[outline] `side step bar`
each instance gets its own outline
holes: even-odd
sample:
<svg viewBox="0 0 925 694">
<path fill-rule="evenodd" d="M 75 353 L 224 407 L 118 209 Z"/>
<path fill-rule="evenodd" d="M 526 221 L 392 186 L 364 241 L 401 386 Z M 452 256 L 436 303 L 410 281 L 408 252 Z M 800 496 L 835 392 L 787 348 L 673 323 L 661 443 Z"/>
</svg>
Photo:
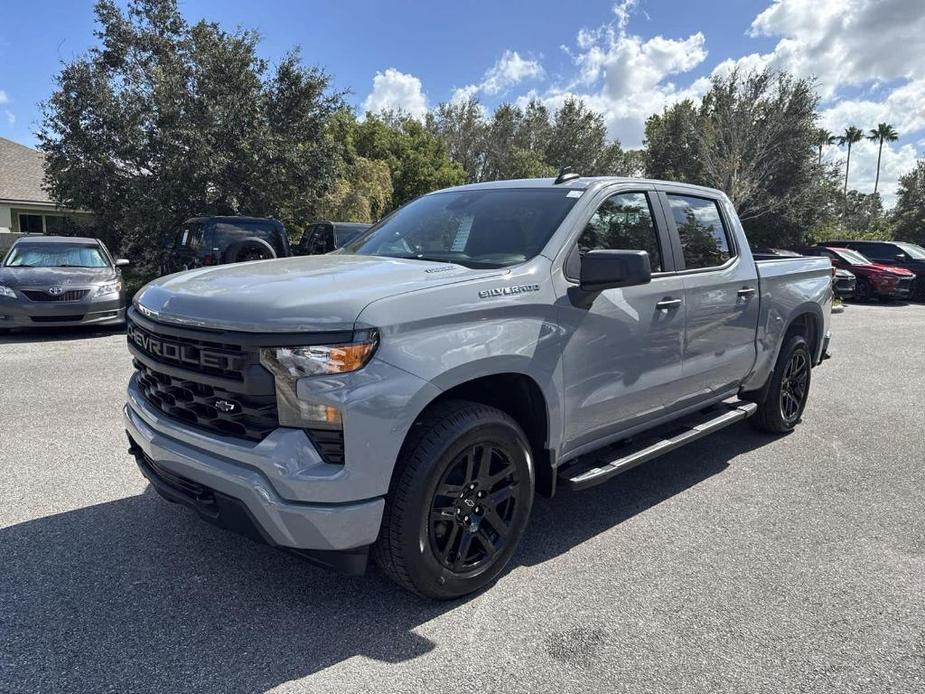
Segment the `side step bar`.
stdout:
<svg viewBox="0 0 925 694">
<path fill-rule="evenodd" d="M 578 458 L 565 464 L 557 472 L 559 483 L 572 490 L 582 490 L 604 482 L 619 474 L 721 429 L 748 418 L 756 412 L 758 406 L 752 402 L 735 400 L 726 401 L 693 416 L 679 420 L 661 428 L 643 434 L 641 439 L 636 441 L 631 440 Z M 619 456 L 608 460 L 601 456 L 608 452 Z"/>
</svg>

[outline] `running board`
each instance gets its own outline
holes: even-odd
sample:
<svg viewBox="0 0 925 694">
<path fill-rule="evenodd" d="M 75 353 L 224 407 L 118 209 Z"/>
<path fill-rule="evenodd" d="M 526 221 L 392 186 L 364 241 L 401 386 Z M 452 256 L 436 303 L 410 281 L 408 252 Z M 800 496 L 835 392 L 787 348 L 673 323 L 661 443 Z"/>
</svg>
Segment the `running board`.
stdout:
<svg viewBox="0 0 925 694">
<path fill-rule="evenodd" d="M 757 411 L 757 405 L 753 402 L 734 400 L 724 402 L 694 415 L 644 433 L 639 439 L 632 439 L 580 457 L 561 466 L 557 473 L 560 484 L 574 490 L 582 490 L 604 482 L 621 473 L 749 417 Z M 608 460 L 615 453 L 618 457 Z"/>
</svg>

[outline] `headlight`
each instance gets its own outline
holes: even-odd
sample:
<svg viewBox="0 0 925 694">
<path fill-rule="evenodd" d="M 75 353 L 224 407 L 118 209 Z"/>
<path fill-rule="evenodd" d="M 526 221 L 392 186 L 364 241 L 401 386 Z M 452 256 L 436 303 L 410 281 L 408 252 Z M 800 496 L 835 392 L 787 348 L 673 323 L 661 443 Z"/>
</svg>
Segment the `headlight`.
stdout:
<svg viewBox="0 0 925 694">
<path fill-rule="evenodd" d="M 98 286 L 92 295 L 94 298 L 104 296 L 111 294 L 115 294 L 121 291 L 122 287 L 122 283 L 121 280 L 116 280 Z"/>
<path fill-rule="evenodd" d="M 12 298 L 16 299 L 16 295 L 12 288 L 2 285 L 0 285 L 0 296 Z"/>
<path fill-rule="evenodd" d="M 369 361 L 378 345 L 379 338 L 377 330 L 373 329 L 357 333 L 352 343 L 298 347 L 284 347 L 260 348 L 260 363 L 274 374 L 276 386 L 279 421 L 282 426 L 294 426 L 302 428 L 316 427 L 333 429 L 342 427 L 341 413 L 337 408 L 319 403 L 311 403 L 299 400 L 296 390 L 298 380 L 307 377 L 354 372 L 361 368 Z"/>
</svg>

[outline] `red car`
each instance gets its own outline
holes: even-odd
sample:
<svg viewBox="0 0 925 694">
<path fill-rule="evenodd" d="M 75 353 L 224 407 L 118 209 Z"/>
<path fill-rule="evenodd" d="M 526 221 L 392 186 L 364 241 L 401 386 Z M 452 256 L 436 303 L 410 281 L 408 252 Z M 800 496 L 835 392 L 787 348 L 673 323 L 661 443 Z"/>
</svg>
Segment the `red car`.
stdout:
<svg viewBox="0 0 925 694">
<path fill-rule="evenodd" d="M 807 254 L 829 257 L 833 267 L 851 271 L 857 278 L 854 298 L 861 301 L 876 297 L 883 300 L 896 299 L 904 299 L 910 296 L 916 275 L 912 272 L 901 267 L 884 265 L 874 262 L 855 250 L 837 247 L 817 246 L 807 250 Z"/>
</svg>

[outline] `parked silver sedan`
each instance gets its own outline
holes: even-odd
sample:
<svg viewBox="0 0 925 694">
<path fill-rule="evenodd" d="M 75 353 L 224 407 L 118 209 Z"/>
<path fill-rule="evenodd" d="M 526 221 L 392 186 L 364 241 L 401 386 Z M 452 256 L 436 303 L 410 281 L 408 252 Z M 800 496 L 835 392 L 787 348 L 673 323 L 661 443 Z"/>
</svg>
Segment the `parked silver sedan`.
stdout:
<svg viewBox="0 0 925 694">
<path fill-rule="evenodd" d="M 0 267 L 0 330 L 18 327 L 93 325 L 112 325 L 125 323 L 125 296 L 120 268 L 129 262 L 123 259 L 114 260 L 102 241 L 90 238 L 43 236 L 22 237 L 14 243 Z"/>
</svg>

